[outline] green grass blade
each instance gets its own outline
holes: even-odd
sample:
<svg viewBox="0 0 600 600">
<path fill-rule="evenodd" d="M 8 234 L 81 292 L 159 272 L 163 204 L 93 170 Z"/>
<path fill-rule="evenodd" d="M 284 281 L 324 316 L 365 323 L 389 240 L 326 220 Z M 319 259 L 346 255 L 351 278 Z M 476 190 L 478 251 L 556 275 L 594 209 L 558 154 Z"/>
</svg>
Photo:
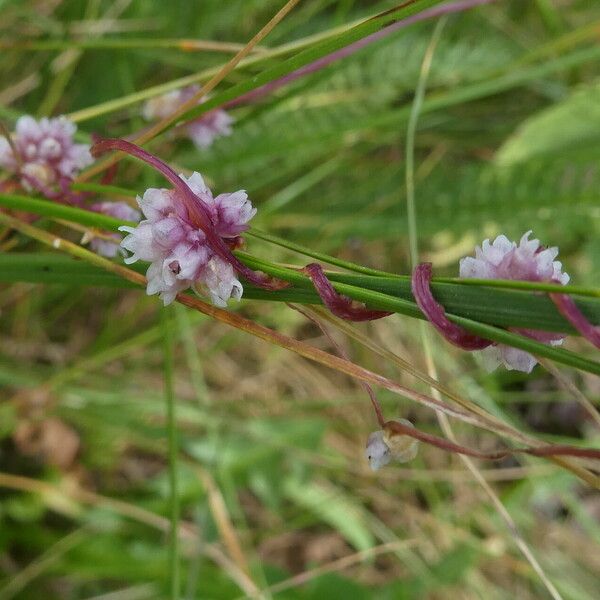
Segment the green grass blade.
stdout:
<svg viewBox="0 0 600 600">
<path fill-rule="evenodd" d="M 507 344 L 579 369 L 600 374 L 600 363 L 566 350 L 543 344 L 499 327 L 523 327 L 569 333 L 574 333 L 569 325 L 556 311 L 549 299 L 524 292 L 496 290 L 490 295 L 489 290 L 449 284 L 433 284 L 434 295 L 445 305 L 450 320 L 477 334 L 497 342 Z M 61 271 L 61 262 L 55 255 L 35 255 L 28 266 L 27 257 L 14 253 L 0 255 L 0 281 L 31 281 L 35 282 L 73 284 L 77 282 L 77 270 L 83 273 L 90 285 L 106 285 L 118 287 L 118 277 L 98 274 L 99 268 L 67 258 L 62 260 L 71 262 Z M 386 278 L 367 278 L 363 276 L 331 273 L 331 278 L 338 292 L 376 308 L 394 312 L 415 318 L 424 318 L 410 295 L 409 282 L 390 281 Z M 245 285 L 244 298 L 305 304 L 322 304 L 308 278 L 296 271 L 266 263 L 240 252 L 240 257 L 247 265 L 291 282 L 294 287 L 276 291 L 268 291 Z M 593 323 L 600 323 L 600 301 L 589 299 L 578 304 Z M 367 280 L 375 288 L 384 289 L 387 293 L 346 283 L 348 281 L 364 284 Z M 13 257 L 20 257 L 15 264 L 11 265 Z M 44 256 L 52 256 L 44 265 Z M 143 264 L 137 266 L 140 271 L 146 268 Z"/>
</svg>

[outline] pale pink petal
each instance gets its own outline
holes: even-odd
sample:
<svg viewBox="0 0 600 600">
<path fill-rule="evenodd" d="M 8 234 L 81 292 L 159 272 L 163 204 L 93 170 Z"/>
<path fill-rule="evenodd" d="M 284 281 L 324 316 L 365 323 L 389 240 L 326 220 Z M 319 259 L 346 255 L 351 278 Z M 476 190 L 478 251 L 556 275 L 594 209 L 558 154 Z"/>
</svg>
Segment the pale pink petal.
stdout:
<svg viewBox="0 0 600 600">
<path fill-rule="evenodd" d="M 125 263 L 131 264 L 139 260 L 148 261 L 154 261 L 161 258 L 164 253 L 164 249 L 157 244 L 153 235 L 152 226 L 148 221 L 143 221 L 136 227 L 122 226 L 118 230 L 129 233 L 121 242 L 121 247 L 133 254 L 125 259 Z"/>
<path fill-rule="evenodd" d="M 486 261 L 470 257 L 466 257 L 459 260 L 459 276 L 462 278 L 468 278 L 483 279 L 490 278 L 492 272 L 491 268 Z"/>
<path fill-rule="evenodd" d="M 555 281 L 565 285 L 569 280 L 568 274 L 562 272 L 562 264 L 555 260 L 558 254 L 558 247 L 544 248 L 538 239 L 530 239 L 532 232 L 528 231 L 520 239 L 518 245 L 503 235 L 498 236 L 493 243 L 485 239 L 481 246 L 475 249 L 475 257 L 466 257 L 460 260 L 459 272 L 461 278 L 508 279 L 530 281 Z M 482 351 L 481 355 L 489 366 L 503 364 L 508 368 L 530 373 L 537 360 L 529 353 L 502 345 L 495 345 Z M 560 344 L 565 336 L 551 332 L 542 332 L 534 330 L 519 330 L 520 333 L 543 343 L 554 345 Z"/>
<path fill-rule="evenodd" d="M 248 223 L 255 215 L 257 210 L 253 207 L 244 189 L 236 192 L 228 194 L 221 194 L 214 199 L 214 205 L 216 209 L 216 227 L 219 234 L 223 237 L 235 237 L 239 235 L 247 229 Z"/>
<path fill-rule="evenodd" d="M 212 256 L 202 274 L 200 281 L 202 285 L 208 292 L 212 302 L 215 306 L 226 307 L 228 301 L 232 298 L 239 301 L 243 292 L 242 284 L 239 282 L 231 265 L 217 256 Z"/>
<path fill-rule="evenodd" d="M 0 152 L 0 164 L 20 176 L 22 185 L 28 189 L 34 187 L 40 191 L 66 180 L 73 179 L 80 170 L 90 165 L 93 161 L 88 144 L 75 144 L 73 137 L 76 131 L 76 125 L 64 116 L 50 119 L 44 117 L 37 122 L 32 116 L 23 116 L 18 119 L 12 138 L 19 160 L 10 160 Z"/>
</svg>

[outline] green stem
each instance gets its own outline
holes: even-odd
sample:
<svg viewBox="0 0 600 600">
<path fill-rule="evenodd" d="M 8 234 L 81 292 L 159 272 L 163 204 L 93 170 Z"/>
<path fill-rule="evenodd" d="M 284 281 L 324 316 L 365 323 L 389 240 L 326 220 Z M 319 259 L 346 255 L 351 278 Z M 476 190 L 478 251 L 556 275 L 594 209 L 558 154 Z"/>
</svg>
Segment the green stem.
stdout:
<svg viewBox="0 0 600 600">
<path fill-rule="evenodd" d="M 435 48 L 438 42 L 447 19 L 446 16 L 437 22 L 430 42 L 424 56 L 407 126 L 406 141 L 405 147 L 406 151 L 405 167 L 406 199 L 409 240 L 409 252 L 412 269 L 418 264 L 418 242 L 416 212 L 414 198 L 415 194 L 414 173 L 414 145 L 418 119 L 424 100 L 426 86 Z"/>
<path fill-rule="evenodd" d="M 173 355 L 172 312 L 170 307 L 161 311 L 163 334 L 164 375 L 167 425 L 170 498 L 170 529 L 169 552 L 170 600 L 179 600 L 180 579 L 178 537 L 179 521 L 179 501 L 177 471 L 178 448 L 173 379 Z"/>
<path fill-rule="evenodd" d="M 88 226 L 116 232 L 121 225 L 135 225 L 135 223 L 121 221 L 112 217 L 50 201 L 17 194 L 0 194 L 0 205 L 15 210 L 28 212 L 53 219 L 61 219 Z M 385 278 L 392 285 L 410 281 L 410 277 L 363 266 L 318 252 L 296 243 L 256 229 L 252 228 L 247 231 L 246 235 L 289 249 L 300 254 L 314 258 L 328 264 L 366 275 L 377 277 L 380 282 Z M 533 292 L 548 291 L 556 291 L 556 284 L 509 280 L 467 279 L 447 277 L 435 277 L 432 282 L 441 284 L 445 283 L 469 287 L 486 287 L 521 290 Z M 560 288 L 562 292 L 573 295 L 600 297 L 600 288 L 595 287 L 567 285 Z M 129 196 L 136 193 L 126 189 L 85 183 L 87 184 L 74 184 L 76 189 L 105 193 L 103 187 L 112 192 Z"/>
<path fill-rule="evenodd" d="M 503 310 L 506 318 L 520 317 L 519 310 L 514 311 L 513 303 L 523 300 L 526 306 L 537 298 L 519 292 L 497 292 L 492 296 L 488 295 L 472 310 L 464 310 L 465 293 L 469 290 L 477 292 L 477 288 L 462 288 L 459 298 L 459 310 L 464 316 L 453 314 L 450 302 L 453 296 L 457 300 L 456 294 L 450 290 L 447 302 L 443 295 L 444 286 L 451 287 L 446 284 L 438 284 L 433 288 L 436 295 L 448 309 L 448 319 L 483 337 L 516 347 L 536 355 L 543 356 L 573 367 L 600 374 L 600 364 L 581 355 L 537 342 L 531 339 L 497 327 L 513 325 L 499 322 L 498 316 Z M 0 221 L 32 237 L 57 248 L 68 247 L 70 253 L 119 275 L 127 274 L 126 279 L 131 280 L 130 271 L 117 263 L 105 260 L 79 246 L 8 216 L 0 213 Z M 424 318 L 410 295 L 404 299 L 386 293 L 343 283 L 334 283 L 337 291 L 377 309 L 389 310 L 419 318 Z M 298 271 L 262 261 L 244 253 L 237 253 L 246 265 L 298 285 L 306 292 L 314 292 L 308 279 Z M 272 300 L 290 300 L 284 296 L 295 290 L 274 291 L 258 290 L 255 297 Z M 345 274 L 344 278 L 361 278 L 369 281 L 380 279 L 375 288 L 384 289 L 391 283 L 400 286 L 403 282 L 391 279 Z M 532 318 L 533 327 L 524 323 L 518 326 L 529 328 L 535 328 L 552 332 L 557 325 L 548 326 L 540 321 L 539 315 Z M 586 316 L 595 323 L 596 300 L 587 300 Z M 482 318 L 495 325 L 478 322 L 472 319 L 481 317 L 480 312 L 492 308 L 492 317 Z M 554 308 L 552 313 L 546 309 L 544 317 L 551 320 L 560 317 Z M 510 295 L 510 303 L 502 303 L 498 297 L 501 293 Z M 142 284 L 145 278 L 135 273 L 135 281 Z M 311 303 L 310 297 L 303 300 L 294 297 L 293 301 Z M 332 273 L 330 277 L 334 282 L 342 278 Z M 565 331 L 563 323 L 558 330 Z"/>
<path fill-rule="evenodd" d="M 143 49 L 172 48 L 187 51 L 205 51 L 227 53 L 236 52 L 243 48 L 242 44 L 227 43 L 181 38 L 165 38 L 161 39 L 149 38 L 114 38 L 82 39 L 54 39 L 38 40 L 34 39 L 14 40 L 0 40 L 0 49 L 23 51 L 45 51 L 75 49 L 95 49 L 112 50 Z M 265 53 L 265 50 L 255 49 L 256 54 Z"/>
<path fill-rule="evenodd" d="M 465 279 L 446 277 L 433 278 L 433 282 L 456 284 L 467 286 L 484 287 L 543 292 L 557 292 L 557 284 L 540 282 L 534 282 L 514 280 L 505 280 L 469 279 Z M 600 297 L 600 289 L 593 287 L 570 285 L 560 286 L 560 291 L 572 295 L 577 295 L 595 297 Z"/>
<path fill-rule="evenodd" d="M 351 262 L 336 258 L 320 252 L 312 250 L 301 245 L 266 232 L 261 231 L 251 227 L 246 233 L 246 235 L 283 247 L 303 255 L 319 260 L 328 264 L 337 266 L 352 271 L 369 275 L 394 278 L 396 275 L 380 270 L 362 266 Z"/>
<path fill-rule="evenodd" d="M 80 122 L 122 109 L 179 88 L 206 81 L 219 72 L 223 65 L 221 64 L 214 67 L 161 84 L 147 88 L 131 94 L 79 110 L 69 114 L 69 118 L 75 122 Z M 356 21 L 288 43 L 267 50 L 248 57 L 240 62 L 236 69 L 257 65 L 264 62 L 268 63 L 276 58 L 307 49 L 312 50 L 312 47 L 321 48 L 321 42 L 334 40 L 354 29 L 365 21 Z M 293 70 L 294 66 L 289 69 Z"/>
<path fill-rule="evenodd" d="M 334 38 L 301 52 L 293 57 L 233 86 L 209 99 L 204 103 L 191 108 L 177 117 L 178 119 L 164 128 L 161 133 L 165 132 L 176 125 L 199 117 L 212 109 L 222 106 L 262 86 L 285 76 L 290 73 L 382 29 L 386 26 L 441 3 L 441 0 L 414 0 L 410 2 L 406 2 L 392 9 L 376 15 Z"/>
<path fill-rule="evenodd" d="M 117 231 L 120 226 L 126 224 L 135 225 L 135 223 L 128 223 L 103 214 L 66 205 L 55 202 L 39 199 L 17 194 L 0 194 L 0 205 L 13 210 L 29 212 L 37 215 L 54 219 L 63 219 L 87 226 L 100 228 L 112 231 Z"/>
</svg>

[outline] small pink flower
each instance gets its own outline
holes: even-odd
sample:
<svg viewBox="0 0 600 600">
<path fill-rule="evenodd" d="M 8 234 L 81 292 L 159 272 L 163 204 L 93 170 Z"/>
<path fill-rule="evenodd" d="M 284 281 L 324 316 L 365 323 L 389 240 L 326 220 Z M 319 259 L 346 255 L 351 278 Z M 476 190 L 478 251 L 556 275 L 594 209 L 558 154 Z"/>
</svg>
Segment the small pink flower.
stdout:
<svg viewBox="0 0 600 600">
<path fill-rule="evenodd" d="M 238 235 L 226 241 L 217 231 L 215 224 L 218 219 L 218 207 L 200 175 L 196 173 L 188 180 L 177 174 L 169 165 L 140 147 L 123 139 L 104 139 L 96 142 L 91 150 L 95 157 L 111 150 L 121 150 L 141 160 L 162 174 L 173 185 L 173 190 L 153 190 L 138 201 L 147 219 L 134 229 L 129 227 L 121 228 L 131 234 L 121 244 L 134 253 L 129 262 L 148 256 L 147 260 L 154 262 L 167 258 L 171 250 L 183 240 L 195 247 L 201 243 L 207 246 L 209 253 L 219 257 L 250 282 L 264 289 L 277 290 L 288 287 L 289 283 L 269 276 L 265 273 L 254 271 L 233 254 L 232 247 L 238 247 L 242 240 Z M 165 289 L 156 290 L 165 293 L 167 303 L 171 276 L 164 272 L 165 267 L 170 269 L 175 279 L 182 279 L 181 273 L 187 272 L 175 258 L 152 269 L 152 278 L 163 273 L 163 282 L 158 286 Z M 238 296 L 239 282 L 231 280 L 229 286 L 234 297 Z M 238 231 L 246 228 L 246 223 L 228 223 Z M 202 278 L 199 272 L 193 280 L 195 286 Z M 242 211 L 239 218 L 246 219 L 246 212 Z M 191 235 L 190 230 L 198 235 Z"/>
<path fill-rule="evenodd" d="M 93 204 L 89 209 L 125 221 L 132 221 L 139 222 L 141 217 L 141 213 L 124 202 L 115 202 L 106 201 Z M 121 236 L 114 234 L 109 234 L 114 241 L 107 240 L 100 237 L 94 237 L 90 243 L 90 248 L 96 253 L 108 258 L 115 258 L 119 253 L 125 254 L 124 250 L 120 247 Z"/>
<path fill-rule="evenodd" d="M 202 286 L 208 293 L 213 304 L 222 307 L 227 307 L 227 301 L 231 298 L 239 301 L 241 299 L 243 292 L 242 284 L 237 279 L 232 266 L 228 263 L 218 256 L 214 255 L 210 259 L 203 270 L 200 282 Z"/>
<path fill-rule="evenodd" d="M 17 121 L 15 131 L 11 136 L 12 146 L 5 137 L 0 137 L 0 166 L 18 176 L 24 188 L 42 190 L 69 182 L 84 168 L 93 162 L 89 144 L 75 144 L 73 138 L 77 126 L 64 116 L 49 119 L 44 117 L 37 122 L 32 116 L 22 116 Z"/>
<path fill-rule="evenodd" d="M 243 232 L 247 228 L 247 224 L 255 215 L 257 211 L 252 205 L 248 198 L 247 194 L 243 189 L 237 192 L 226 194 L 220 194 L 213 200 L 213 204 L 216 215 L 216 220 L 215 225 L 219 234 L 223 237 L 228 238 L 234 238 Z"/>
<path fill-rule="evenodd" d="M 562 272 L 562 263 L 555 260 L 558 254 L 558 247 L 544 248 L 537 239 L 529 240 L 530 230 L 522 236 L 518 245 L 503 235 L 498 236 L 491 244 L 489 240 L 484 241 L 481 246 L 475 248 L 475 257 L 466 257 L 460 260 L 460 278 L 498 279 L 555 282 L 565 285 L 569 282 L 569 275 Z M 530 373 L 537 362 L 536 358 L 525 351 L 500 344 L 494 344 L 481 351 L 484 361 L 484 366 L 491 371 L 501 364 L 508 368 Z M 565 335 L 533 330 L 519 330 L 518 332 L 538 341 L 554 345 L 561 345 Z"/>
<path fill-rule="evenodd" d="M 195 171 L 189 179 L 181 175 L 182 179 L 198 197 L 202 200 L 210 215 L 217 234 L 223 238 L 235 238 L 248 228 L 248 223 L 255 215 L 257 211 L 252 205 L 244 189 L 236 192 L 221 194 L 214 198 L 211 191 L 206 185 L 201 175 Z"/>
<path fill-rule="evenodd" d="M 185 128 L 190 138 L 197 148 L 201 149 L 205 149 L 211 146 L 214 140 L 220 137 L 225 137 L 231 135 L 234 119 L 225 111 L 221 109 L 215 109 L 186 125 Z"/>
<path fill-rule="evenodd" d="M 244 290 L 232 266 L 216 254 L 207 241 L 205 233 L 190 222 L 184 201 L 178 197 L 178 190 L 155 189 L 151 187 L 137 200 L 145 218 L 137 227 L 122 226 L 121 230 L 129 233 L 121 243 L 122 247 L 133 254 L 124 260 L 128 264 L 141 260 L 152 262 L 147 272 L 147 291 L 149 295 L 158 293 L 166 305 L 172 302 L 178 293 L 191 287 L 195 289 L 206 291 L 215 305 L 224 307 L 231 298 L 239 300 Z M 217 233 L 222 237 L 236 236 L 247 228 L 247 222 L 256 213 L 244 191 L 220 195 L 215 199 L 199 173 L 195 173 L 190 177 L 180 176 L 201 202 L 214 220 Z"/>
<path fill-rule="evenodd" d="M 221 109 L 215 109 L 190 122 L 182 127 L 198 149 L 205 149 L 211 146 L 216 138 L 230 135 L 232 131 L 233 118 L 225 111 Z M 174 112 L 185 102 L 189 100 L 200 90 L 199 86 L 192 85 L 185 88 L 171 91 L 161 96 L 149 100 L 145 103 L 142 114 L 146 120 L 164 119 Z M 204 102 L 207 98 L 203 98 L 200 102 Z"/>
<path fill-rule="evenodd" d="M 518 245 L 503 235 L 498 236 L 492 244 L 487 238 L 481 246 L 475 248 L 475 257 L 466 257 L 460 260 L 460 278 L 501 279 L 536 281 L 556 281 L 565 286 L 569 281 L 569 275 L 562 272 L 562 263 L 554 260 L 558 254 L 558 247 L 543 248 L 537 239 L 529 240 L 531 230 L 522 236 Z"/>
<path fill-rule="evenodd" d="M 150 99 L 146 101 L 143 107 L 142 112 L 143 117 L 148 121 L 161 119 L 165 118 L 177 110 L 182 104 L 190 99 L 199 91 L 199 86 L 187 86 L 189 87 L 176 89 L 159 96 Z"/>
</svg>

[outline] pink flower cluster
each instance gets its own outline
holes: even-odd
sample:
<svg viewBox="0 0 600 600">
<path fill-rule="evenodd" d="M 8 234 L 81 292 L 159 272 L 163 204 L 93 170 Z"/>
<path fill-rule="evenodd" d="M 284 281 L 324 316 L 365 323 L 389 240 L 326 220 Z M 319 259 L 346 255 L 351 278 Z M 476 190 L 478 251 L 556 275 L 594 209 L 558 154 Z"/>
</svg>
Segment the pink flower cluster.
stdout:
<svg viewBox="0 0 600 600">
<path fill-rule="evenodd" d="M 503 279 L 533 281 L 555 281 L 565 285 L 569 282 L 570 276 L 562 271 L 562 262 L 554 260 L 558 255 L 559 251 L 557 247 L 544 248 L 538 239 L 529 240 L 531 229 L 522 236 L 518 245 L 510 240 L 504 235 L 498 236 L 491 244 L 488 238 L 482 243 L 481 247 L 475 247 L 475 257 L 465 257 L 460 260 L 460 278 Z"/>
<path fill-rule="evenodd" d="M 145 218 L 136 228 L 124 226 L 119 229 L 130 234 L 120 243 L 122 247 L 132 253 L 124 262 L 131 263 L 141 260 L 152 262 L 147 271 L 147 291 L 149 295 L 158 293 L 166 305 L 172 302 L 178 293 L 191 287 L 206 292 L 216 306 L 225 307 L 229 298 L 240 299 L 243 289 L 231 264 L 216 254 L 207 242 L 205 233 L 190 222 L 185 202 L 178 196 L 181 192 L 176 189 L 171 190 L 150 188 L 137 200 Z M 220 237 L 233 243 L 239 234 L 247 228 L 247 223 L 256 213 L 245 191 L 223 194 L 214 197 L 200 174 L 195 172 L 190 178 L 179 176 L 193 192 L 208 212 L 216 232 Z"/>
<path fill-rule="evenodd" d="M 93 162 L 89 144 L 75 144 L 73 139 L 77 126 L 64 116 L 53 118 L 43 118 L 37 121 L 32 116 L 22 116 L 18 120 L 10 142 L 4 137 L 0 137 L 0 166 L 18 176 L 24 188 L 45 191 L 57 185 L 62 186 L 71 181 L 79 171 Z"/>
<path fill-rule="evenodd" d="M 225 111 L 221 109 L 215 109 L 188 123 L 184 127 L 187 134 L 196 146 L 200 149 L 208 148 L 216 138 L 230 135 L 232 131 L 233 118 Z M 146 120 L 162 119 L 176 111 L 182 104 L 190 99 L 201 89 L 197 86 L 188 86 L 188 87 L 172 91 L 156 98 L 151 99 L 146 102 L 143 109 L 143 115 Z"/>
<path fill-rule="evenodd" d="M 556 260 L 558 247 L 544 248 L 538 239 L 528 239 L 532 232 L 529 231 L 522 236 L 518 245 L 503 235 L 498 236 L 492 243 L 486 239 L 481 246 L 475 248 L 475 257 L 466 257 L 460 260 L 460 278 L 502 279 L 547 282 L 554 282 L 566 285 L 569 281 L 569 275 L 562 272 L 562 263 Z M 481 350 L 485 366 L 491 371 L 501 364 L 508 368 L 530 373 L 537 362 L 536 358 L 525 351 L 500 344 Z M 564 335 L 534 330 L 519 330 L 518 332 L 538 341 L 555 345 L 561 345 Z"/>
</svg>

